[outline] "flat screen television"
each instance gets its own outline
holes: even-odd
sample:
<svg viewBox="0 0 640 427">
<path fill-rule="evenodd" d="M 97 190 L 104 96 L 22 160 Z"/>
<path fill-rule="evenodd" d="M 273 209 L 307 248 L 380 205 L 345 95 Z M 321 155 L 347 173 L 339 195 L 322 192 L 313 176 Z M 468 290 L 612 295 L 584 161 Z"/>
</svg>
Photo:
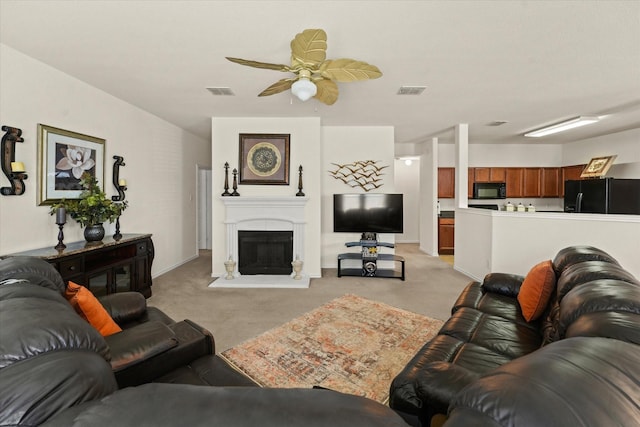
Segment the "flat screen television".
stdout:
<svg viewBox="0 0 640 427">
<path fill-rule="evenodd" d="M 334 232 L 365 232 L 388 233 L 403 233 L 403 194 L 397 194 L 370 193 L 371 194 L 334 194 L 333 198 L 334 208 Z"/>
</svg>

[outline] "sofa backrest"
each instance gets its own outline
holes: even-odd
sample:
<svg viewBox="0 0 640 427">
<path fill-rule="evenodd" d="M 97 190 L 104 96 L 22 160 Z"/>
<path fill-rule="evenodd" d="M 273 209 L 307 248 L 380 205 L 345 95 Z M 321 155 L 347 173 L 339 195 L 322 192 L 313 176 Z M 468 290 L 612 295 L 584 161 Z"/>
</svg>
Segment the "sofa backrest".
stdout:
<svg viewBox="0 0 640 427">
<path fill-rule="evenodd" d="M 51 289 L 62 295 L 67 287 L 59 273 L 52 265 L 41 259 L 33 257 L 21 256 L 16 257 L 10 257 L 0 261 L 0 283 L 6 280 L 26 280 L 33 284 Z"/>
<path fill-rule="evenodd" d="M 15 268 L 15 262 L 8 267 L 4 264 L 7 260 L 0 261 L 1 280 L 0 289 L 0 425 L 38 425 L 53 415 L 77 404 L 107 395 L 118 389 L 110 364 L 110 349 L 98 331 L 81 318 L 59 292 L 55 279 L 50 277 L 48 267 L 44 267 L 45 275 L 35 278 L 37 269 L 43 267 L 42 260 L 34 259 L 30 264 L 20 261 L 15 280 L 6 272 Z"/>
<path fill-rule="evenodd" d="M 571 336 L 600 336 L 634 342 L 640 344 L 640 334 L 638 326 L 640 321 L 640 281 L 621 267 L 615 259 L 601 249 L 585 246 L 579 246 L 562 249 L 552 262 L 557 274 L 557 285 L 543 324 L 544 345 Z"/>
</svg>

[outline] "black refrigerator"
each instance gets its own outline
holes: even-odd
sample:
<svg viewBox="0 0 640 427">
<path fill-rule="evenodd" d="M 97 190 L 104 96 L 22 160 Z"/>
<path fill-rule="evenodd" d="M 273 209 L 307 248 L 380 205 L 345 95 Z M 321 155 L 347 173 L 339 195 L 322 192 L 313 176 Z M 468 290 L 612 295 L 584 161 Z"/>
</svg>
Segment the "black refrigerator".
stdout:
<svg viewBox="0 0 640 427">
<path fill-rule="evenodd" d="M 640 215 L 640 179 L 625 179 L 603 178 L 601 179 L 575 180 L 567 180 L 564 184 L 564 211 L 574 213 L 628 214 L 635 214 Z"/>
</svg>

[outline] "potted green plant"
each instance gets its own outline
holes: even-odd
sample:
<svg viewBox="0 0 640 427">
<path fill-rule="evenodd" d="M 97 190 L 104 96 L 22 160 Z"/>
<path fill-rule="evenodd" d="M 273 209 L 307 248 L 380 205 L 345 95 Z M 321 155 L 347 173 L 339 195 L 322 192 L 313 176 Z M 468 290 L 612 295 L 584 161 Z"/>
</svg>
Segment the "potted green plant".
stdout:
<svg viewBox="0 0 640 427">
<path fill-rule="evenodd" d="M 100 242 L 104 237 L 105 231 L 103 225 L 104 222 L 112 222 L 116 220 L 126 208 L 128 204 L 126 201 L 115 203 L 107 197 L 98 185 L 97 179 L 87 172 L 84 172 L 80 179 L 83 189 L 79 199 L 71 200 L 64 199 L 57 203 L 51 206 L 50 215 L 54 215 L 59 207 L 64 207 L 69 216 L 85 228 L 84 233 L 85 240 L 89 242 Z"/>
</svg>

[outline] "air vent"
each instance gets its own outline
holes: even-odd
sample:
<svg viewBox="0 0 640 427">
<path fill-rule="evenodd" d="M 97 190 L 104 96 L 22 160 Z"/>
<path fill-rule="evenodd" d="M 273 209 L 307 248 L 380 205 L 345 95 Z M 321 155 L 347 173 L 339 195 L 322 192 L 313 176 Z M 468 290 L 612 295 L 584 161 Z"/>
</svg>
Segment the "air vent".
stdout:
<svg viewBox="0 0 640 427">
<path fill-rule="evenodd" d="M 508 123 L 508 121 L 498 120 L 490 122 L 485 126 L 492 126 L 494 127 L 503 125 L 507 123 Z"/>
<path fill-rule="evenodd" d="M 423 93 L 426 88 L 426 86 L 401 86 L 397 93 L 399 95 L 419 95 Z"/>
<path fill-rule="evenodd" d="M 209 91 L 214 95 L 217 96 L 232 96 L 236 95 L 234 93 L 230 88 L 226 87 L 210 87 L 206 89 Z"/>
</svg>

